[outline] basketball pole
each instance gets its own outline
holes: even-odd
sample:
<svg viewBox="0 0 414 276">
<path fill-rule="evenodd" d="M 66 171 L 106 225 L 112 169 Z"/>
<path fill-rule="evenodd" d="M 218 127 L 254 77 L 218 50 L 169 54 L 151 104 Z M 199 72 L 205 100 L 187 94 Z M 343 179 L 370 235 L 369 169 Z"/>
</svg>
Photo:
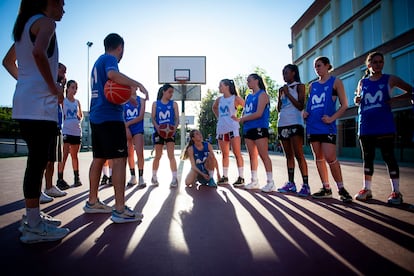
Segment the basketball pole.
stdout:
<svg viewBox="0 0 414 276">
<path fill-rule="evenodd" d="M 181 84 L 182 106 L 181 111 L 181 150 L 184 150 L 185 146 L 186 139 L 185 119 L 186 121 L 185 114 L 185 104 L 187 88 L 186 84 L 183 81 Z"/>
</svg>

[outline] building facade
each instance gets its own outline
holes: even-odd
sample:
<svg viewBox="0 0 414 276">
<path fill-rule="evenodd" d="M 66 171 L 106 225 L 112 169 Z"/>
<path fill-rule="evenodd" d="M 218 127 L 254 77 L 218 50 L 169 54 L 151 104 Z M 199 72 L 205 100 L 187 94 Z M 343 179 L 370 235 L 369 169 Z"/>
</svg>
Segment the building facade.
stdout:
<svg viewBox="0 0 414 276">
<path fill-rule="evenodd" d="M 384 73 L 396 75 L 414 86 L 414 0 L 316 0 L 291 28 L 292 42 L 289 46 L 292 50 L 292 60 L 299 68 L 302 81 L 308 83 L 316 79 L 313 62 L 316 57 L 325 56 L 329 58 L 334 68 L 332 74 L 343 81 L 348 100 L 349 108 L 337 122 L 338 126 L 338 135 L 337 140 L 338 154 L 343 157 L 361 157 L 361 152 L 357 135 L 358 119 L 358 109 L 353 100 L 357 84 L 364 74 L 366 68 L 365 59 L 369 52 L 379 51 L 384 54 L 385 60 Z M 412 104 L 408 101 L 393 102 L 392 106 L 397 129 L 397 133 L 395 141 L 397 158 L 401 161 L 414 162 L 414 118 Z M 394 89 L 393 93 L 401 93 L 398 89 Z M 376 158 L 381 158 L 379 151 Z"/>
</svg>

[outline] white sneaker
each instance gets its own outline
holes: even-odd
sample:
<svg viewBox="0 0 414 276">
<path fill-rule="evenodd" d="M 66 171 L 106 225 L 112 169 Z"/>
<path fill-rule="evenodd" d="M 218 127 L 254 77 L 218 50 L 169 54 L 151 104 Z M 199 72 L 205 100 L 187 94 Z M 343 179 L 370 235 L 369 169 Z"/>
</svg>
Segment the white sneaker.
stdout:
<svg viewBox="0 0 414 276">
<path fill-rule="evenodd" d="M 140 178 L 139 176 L 138 187 L 142 188 L 146 187 L 146 183 L 143 177 L 141 176 Z"/>
<path fill-rule="evenodd" d="M 43 192 L 41 192 L 39 200 L 40 204 L 48 203 L 54 200 L 53 199 L 53 198 L 49 196 Z"/>
<path fill-rule="evenodd" d="M 176 188 L 178 185 L 178 181 L 175 177 L 170 184 L 170 188 Z"/>
<path fill-rule="evenodd" d="M 128 181 L 127 186 L 129 186 L 129 187 L 137 184 L 137 181 L 136 176 L 131 176 L 131 179 Z"/>
<path fill-rule="evenodd" d="M 131 175 L 131 178 L 128 182 L 128 186 L 133 186 L 137 184 L 138 183 L 137 181 L 137 177 L 136 179 L 135 175 Z"/>
<path fill-rule="evenodd" d="M 274 181 L 272 180 L 271 182 L 267 182 L 267 183 L 262 189 L 261 188 L 262 192 L 269 193 L 277 190 L 276 186 L 274 185 Z"/>
<path fill-rule="evenodd" d="M 57 227 L 61 225 L 61 220 L 53 218 L 53 217 L 41 211 L 40 212 L 40 216 L 42 221 L 47 224 L 50 224 Z M 21 223 L 18 229 L 22 234 L 24 230 L 24 223 L 27 223 L 27 218 L 26 214 L 23 214 L 22 218 Z"/>
<path fill-rule="evenodd" d="M 87 213 L 111 213 L 113 208 L 105 204 L 98 199 L 97 200 L 94 204 L 90 204 L 87 200 L 84 207 L 83 208 L 84 212 Z"/>
<path fill-rule="evenodd" d="M 153 176 L 151 179 L 151 183 L 155 186 L 158 186 L 159 184 L 159 183 L 156 177 Z"/>
<path fill-rule="evenodd" d="M 61 190 L 58 187 L 54 186 L 53 186 L 49 189 L 45 189 L 44 193 L 49 196 L 52 197 L 61 197 L 67 195 L 67 193 Z"/>
<path fill-rule="evenodd" d="M 244 189 L 249 190 L 254 189 L 258 189 L 260 188 L 257 180 L 255 180 L 250 183 L 245 185 L 244 188 Z"/>
<path fill-rule="evenodd" d="M 26 223 L 23 224 L 22 230 L 22 234 L 20 238 L 21 242 L 26 243 L 34 243 L 45 242 L 56 241 L 61 239 L 67 235 L 71 231 L 67 228 L 60 228 L 55 226 L 51 224 L 46 223 L 42 220 L 37 226 L 32 228 Z"/>
</svg>

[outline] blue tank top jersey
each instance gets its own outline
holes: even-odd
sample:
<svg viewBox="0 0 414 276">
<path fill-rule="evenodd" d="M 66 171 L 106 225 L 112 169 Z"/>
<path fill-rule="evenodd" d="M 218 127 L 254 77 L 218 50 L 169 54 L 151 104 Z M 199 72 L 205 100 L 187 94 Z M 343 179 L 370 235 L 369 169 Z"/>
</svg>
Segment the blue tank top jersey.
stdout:
<svg viewBox="0 0 414 276">
<path fill-rule="evenodd" d="M 175 125 L 175 118 L 174 105 L 174 101 L 170 100 L 167 104 L 163 104 L 161 100 L 157 100 L 156 103 L 156 110 L 155 119 L 158 125 L 165 124 Z"/>
<path fill-rule="evenodd" d="M 124 105 L 124 114 L 125 122 L 131 121 L 132 120 L 139 116 L 141 109 L 141 100 L 139 96 L 137 98 L 137 106 L 132 105 L 129 101 L 125 104 Z M 137 123 L 133 124 L 129 126 L 130 131 L 134 134 L 139 133 L 143 133 L 144 131 L 144 120 L 142 120 Z"/>
<path fill-rule="evenodd" d="M 266 128 L 266 130 L 269 126 L 270 106 L 271 105 L 267 104 L 263 112 L 261 117 L 257 119 L 244 122 L 243 127 L 243 131 L 245 134 L 248 130 L 256 128 Z M 263 90 L 261 90 L 254 94 L 249 94 L 246 99 L 245 104 L 244 114 L 247 115 L 254 113 L 257 111 L 258 104 L 260 95 L 263 93 L 267 93 Z"/>
<path fill-rule="evenodd" d="M 333 86 L 335 81 L 335 77 L 331 76 L 326 82 L 322 84 L 316 81 L 311 84 L 311 89 L 308 100 L 306 110 L 309 114 L 306 120 L 306 130 L 307 134 L 336 134 L 337 132 L 336 121 L 329 124 L 326 124 L 321 120 L 324 115 L 332 116 L 336 111 L 336 98 L 334 101 L 332 98 L 333 90 Z"/>
<path fill-rule="evenodd" d="M 202 171 L 203 172 L 207 173 L 207 170 L 204 165 L 205 165 L 205 163 L 209 154 L 208 144 L 209 143 L 204 141 L 203 144 L 203 149 L 199 151 L 195 145 L 193 145 L 193 150 L 195 163 L 198 169 Z"/>
<path fill-rule="evenodd" d="M 361 80 L 361 93 L 360 91 L 361 99 L 359 109 L 359 135 L 372 135 L 391 134 L 396 132 L 396 129 L 390 104 L 388 103 L 391 98 L 388 83 L 390 75 L 383 74 L 379 80 L 372 81 L 367 78 Z"/>
<path fill-rule="evenodd" d="M 104 85 L 108 79 L 107 75 L 109 71 L 119 71 L 118 67 L 118 63 L 117 58 L 113 56 L 108 54 L 102 54 L 95 63 L 92 69 L 91 78 L 91 93 L 90 116 L 90 121 L 93 123 L 98 124 L 109 121 L 124 121 L 123 114 L 123 106 L 110 103 L 106 98 L 104 94 Z"/>
</svg>

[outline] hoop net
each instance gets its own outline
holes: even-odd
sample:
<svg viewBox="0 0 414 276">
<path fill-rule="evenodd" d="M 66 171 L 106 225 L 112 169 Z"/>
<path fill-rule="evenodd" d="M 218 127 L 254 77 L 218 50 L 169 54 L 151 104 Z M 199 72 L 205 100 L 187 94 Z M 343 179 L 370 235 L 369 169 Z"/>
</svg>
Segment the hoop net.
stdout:
<svg viewBox="0 0 414 276">
<path fill-rule="evenodd" d="M 188 81 L 188 78 L 184 76 L 185 77 L 178 77 L 174 78 L 179 82 L 177 83 L 184 84 Z"/>
</svg>

